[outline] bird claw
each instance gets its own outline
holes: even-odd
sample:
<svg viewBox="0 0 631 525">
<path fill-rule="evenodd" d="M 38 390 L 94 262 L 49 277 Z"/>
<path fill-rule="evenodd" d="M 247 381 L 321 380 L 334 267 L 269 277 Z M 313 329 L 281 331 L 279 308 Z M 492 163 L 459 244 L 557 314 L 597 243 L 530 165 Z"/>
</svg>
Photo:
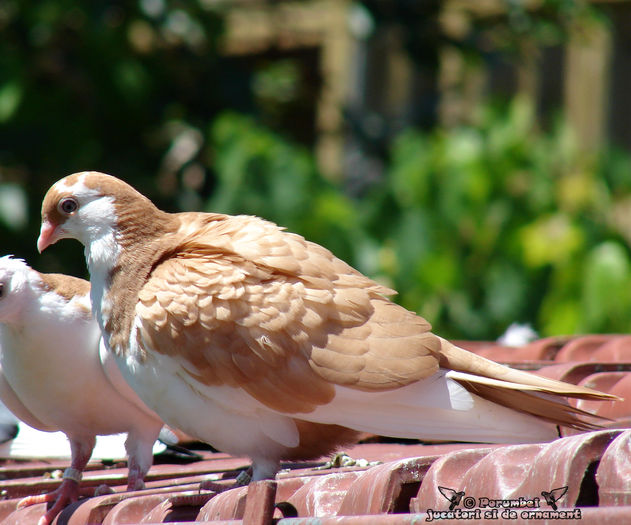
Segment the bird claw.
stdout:
<svg viewBox="0 0 631 525">
<path fill-rule="evenodd" d="M 56 496 L 56 491 L 50 493 L 39 495 L 34 495 L 25 497 L 19 501 L 16 508 L 19 510 L 33 505 L 43 503 L 47 503 L 54 500 Z"/>
<path fill-rule="evenodd" d="M 46 494 L 31 496 L 27 496 L 18 502 L 17 509 L 21 509 L 36 504 L 54 502 L 53 506 L 38 520 L 38 525 L 49 525 L 60 512 L 68 505 L 78 500 L 79 494 L 78 484 L 71 480 L 64 480 L 57 490 Z"/>
<path fill-rule="evenodd" d="M 219 483 L 215 480 L 205 480 L 200 482 L 199 489 L 200 492 L 205 491 L 212 491 L 218 493 L 223 492 L 231 488 L 234 488 L 232 484 L 228 485 Z"/>
<path fill-rule="evenodd" d="M 252 467 L 249 467 L 238 474 L 233 483 L 226 483 L 227 480 L 218 481 L 209 479 L 205 480 L 200 483 L 200 491 L 205 490 L 210 490 L 219 493 L 235 488 L 237 488 L 249 485 L 252 479 Z"/>
<path fill-rule="evenodd" d="M 115 492 L 112 488 L 105 484 L 100 484 L 102 485 L 97 486 L 95 490 L 94 491 L 94 496 L 100 496 L 112 494 Z"/>
<path fill-rule="evenodd" d="M 131 475 L 128 479 L 127 491 L 129 492 L 142 490 L 145 489 L 145 484 L 142 478 L 138 477 L 131 477 Z"/>
</svg>

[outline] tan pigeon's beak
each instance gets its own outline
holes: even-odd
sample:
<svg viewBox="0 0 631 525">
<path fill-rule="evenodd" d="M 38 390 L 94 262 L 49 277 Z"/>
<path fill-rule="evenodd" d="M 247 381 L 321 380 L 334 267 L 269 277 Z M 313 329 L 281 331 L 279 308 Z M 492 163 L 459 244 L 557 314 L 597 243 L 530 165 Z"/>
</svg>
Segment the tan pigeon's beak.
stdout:
<svg viewBox="0 0 631 525">
<path fill-rule="evenodd" d="M 55 243 L 59 240 L 60 236 L 58 229 L 51 223 L 46 220 L 42 222 L 39 238 L 37 242 L 37 248 L 40 254 L 49 246 Z"/>
</svg>

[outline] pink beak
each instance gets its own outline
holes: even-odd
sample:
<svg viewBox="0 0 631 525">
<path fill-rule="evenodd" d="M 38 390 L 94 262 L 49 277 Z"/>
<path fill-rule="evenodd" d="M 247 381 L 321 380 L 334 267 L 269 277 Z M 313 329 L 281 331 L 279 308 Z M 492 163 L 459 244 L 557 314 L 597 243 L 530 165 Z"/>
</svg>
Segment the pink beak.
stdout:
<svg viewBox="0 0 631 525">
<path fill-rule="evenodd" d="M 49 246 L 55 243 L 59 238 L 59 234 L 55 226 L 51 223 L 47 221 L 43 221 L 41 226 L 40 235 L 37 242 L 37 248 L 40 254 Z"/>
</svg>

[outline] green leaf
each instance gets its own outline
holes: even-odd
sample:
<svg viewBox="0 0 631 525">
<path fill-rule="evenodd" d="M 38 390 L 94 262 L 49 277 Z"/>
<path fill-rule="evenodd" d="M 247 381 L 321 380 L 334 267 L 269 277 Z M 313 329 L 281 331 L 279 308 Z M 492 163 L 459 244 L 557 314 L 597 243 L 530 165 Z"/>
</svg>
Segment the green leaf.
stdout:
<svg viewBox="0 0 631 525">
<path fill-rule="evenodd" d="M 23 96 L 22 87 L 17 82 L 13 81 L 4 84 L 0 89 L 0 122 L 4 123 L 11 119 L 11 118 L 15 113 L 19 106 Z"/>
<path fill-rule="evenodd" d="M 627 313 L 631 307 L 631 296 L 629 292 L 631 281 L 631 264 L 627 250 L 617 242 L 607 241 L 598 245 L 591 250 L 585 260 L 583 277 L 582 302 L 586 331 L 598 331 L 603 330 L 628 331 Z"/>
<path fill-rule="evenodd" d="M 575 255 L 584 245 L 584 232 L 566 215 L 559 213 L 538 218 L 530 224 L 522 228 L 520 232 L 525 263 L 530 267 L 535 268 L 550 264 L 558 264 L 566 261 Z"/>
</svg>

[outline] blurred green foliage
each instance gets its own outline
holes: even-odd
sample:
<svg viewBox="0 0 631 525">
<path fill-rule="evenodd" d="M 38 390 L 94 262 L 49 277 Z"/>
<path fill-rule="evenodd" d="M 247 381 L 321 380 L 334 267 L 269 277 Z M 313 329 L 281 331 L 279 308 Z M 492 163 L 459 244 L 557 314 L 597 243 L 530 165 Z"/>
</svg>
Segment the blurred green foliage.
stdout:
<svg viewBox="0 0 631 525">
<path fill-rule="evenodd" d="M 593 156 L 580 151 L 562 121 L 545 133 L 538 127 L 531 107 L 524 101 L 482 108 L 473 124 L 450 129 L 407 129 L 386 149 L 386 174 L 359 194 L 322 177 L 306 144 L 314 143 L 315 104 L 320 88 L 317 51 L 234 59 L 222 57 L 216 49 L 223 30 L 221 7 L 227 2 L 160 0 L 105 2 L 46 0 L 34 3 L 5 0 L 0 3 L 0 240 L 3 252 L 23 257 L 37 269 L 87 276 L 80 244 L 67 242 L 38 255 L 35 250 L 42 196 L 53 181 L 75 170 L 98 169 L 126 179 L 168 211 L 197 209 L 261 215 L 324 245 L 362 271 L 399 290 L 398 301 L 425 316 L 443 336 L 493 339 L 513 321 L 532 322 L 542 334 L 600 331 L 629 331 L 631 324 L 630 262 L 628 244 L 631 238 L 631 156 L 608 148 Z M 508 1 L 509 15 L 505 20 L 486 19 L 460 42 L 450 42 L 438 31 L 441 2 L 363 1 L 379 23 L 402 23 L 406 50 L 422 68 L 436 68 L 439 47 L 447 42 L 467 51 L 519 47 L 529 35 L 548 42 L 564 38 L 560 18 L 572 21 L 583 4 L 568 0 L 545 0 L 537 13 L 525 9 L 520 2 Z M 302 143 L 291 142 L 277 133 L 280 128 Z"/>
<path fill-rule="evenodd" d="M 494 336 L 513 320 L 531 321 L 543 335 L 595 331 L 628 331 L 631 324 L 631 294 L 627 293 L 629 281 L 629 253 L 623 235 L 624 224 L 615 224 L 612 213 L 627 190 L 626 183 L 615 175 L 628 164 L 628 159 L 603 153 L 598 159 L 579 151 L 569 129 L 560 122 L 548 133 L 538 130 L 531 105 L 517 98 L 507 107 L 488 107 L 480 113 L 477 125 L 426 133 L 406 132 L 395 142 L 389 176 L 378 191 L 383 204 L 374 209 L 374 218 L 391 217 L 379 241 L 398 255 L 381 268 L 402 292 L 401 302 L 438 323 L 445 332 L 474 338 Z"/>
<path fill-rule="evenodd" d="M 17 253 L 42 271 L 60 271 L 86 276 L 81 247 L 76 243 L 67 243 L 62 249 L 48 250 L 38 257 L 34 244 L 39 227 L 38 213 L 43 195 L 52 182 L 74 171 L 93 169 L 115 174 L 131 182 L 168 209 L 175 210 L 171 181 L 163 166 L 165 157 L 184 123 L 188 126 L 203 126 L 228 104 L 236 91 L 219 76 L 220 59 L 215 47 L 222 32 L 221 16 L 198 2 L 173 2 L 165 0 L 150 0 L 111 2 L 79 2 L 75 0 L 45 0 L 33 3 L 5 0 L 0 5 L 0 236 L 4 253 Z M 29 190 L 16 198 L 21 189 Z"/>
<path fill-rule="evenodd" d="M 631 234 L 630 157 L 611 151 L 595 157 L 579 150 L 568 127 L 559 122 L 550 133 L 538 130 L 533 109 L 525 100 L 516 99 L 509 105 L 489 106 L 480 111 L 476 124 L 427 132 L 407 130 L 393 144 L 387 176 L 358 199 L 347 198 L 343 190 L 319 176 L 309 152 L 258 126 L 251 118 L 225 113 L 212 124 L 210 132 L 219 184 L 208 205 L 208 210 L 261 215 L 325 245 L 350 263 L 399 291 L 398 301 L 428 318 L 439 333 L 454 337 L 481 338 L 497 337 L 512 321 L 532 322 L 542 335 L 582 332 L 628 331 L 631 326 L 631 261 L 627 241 Z"/>
</svg>

